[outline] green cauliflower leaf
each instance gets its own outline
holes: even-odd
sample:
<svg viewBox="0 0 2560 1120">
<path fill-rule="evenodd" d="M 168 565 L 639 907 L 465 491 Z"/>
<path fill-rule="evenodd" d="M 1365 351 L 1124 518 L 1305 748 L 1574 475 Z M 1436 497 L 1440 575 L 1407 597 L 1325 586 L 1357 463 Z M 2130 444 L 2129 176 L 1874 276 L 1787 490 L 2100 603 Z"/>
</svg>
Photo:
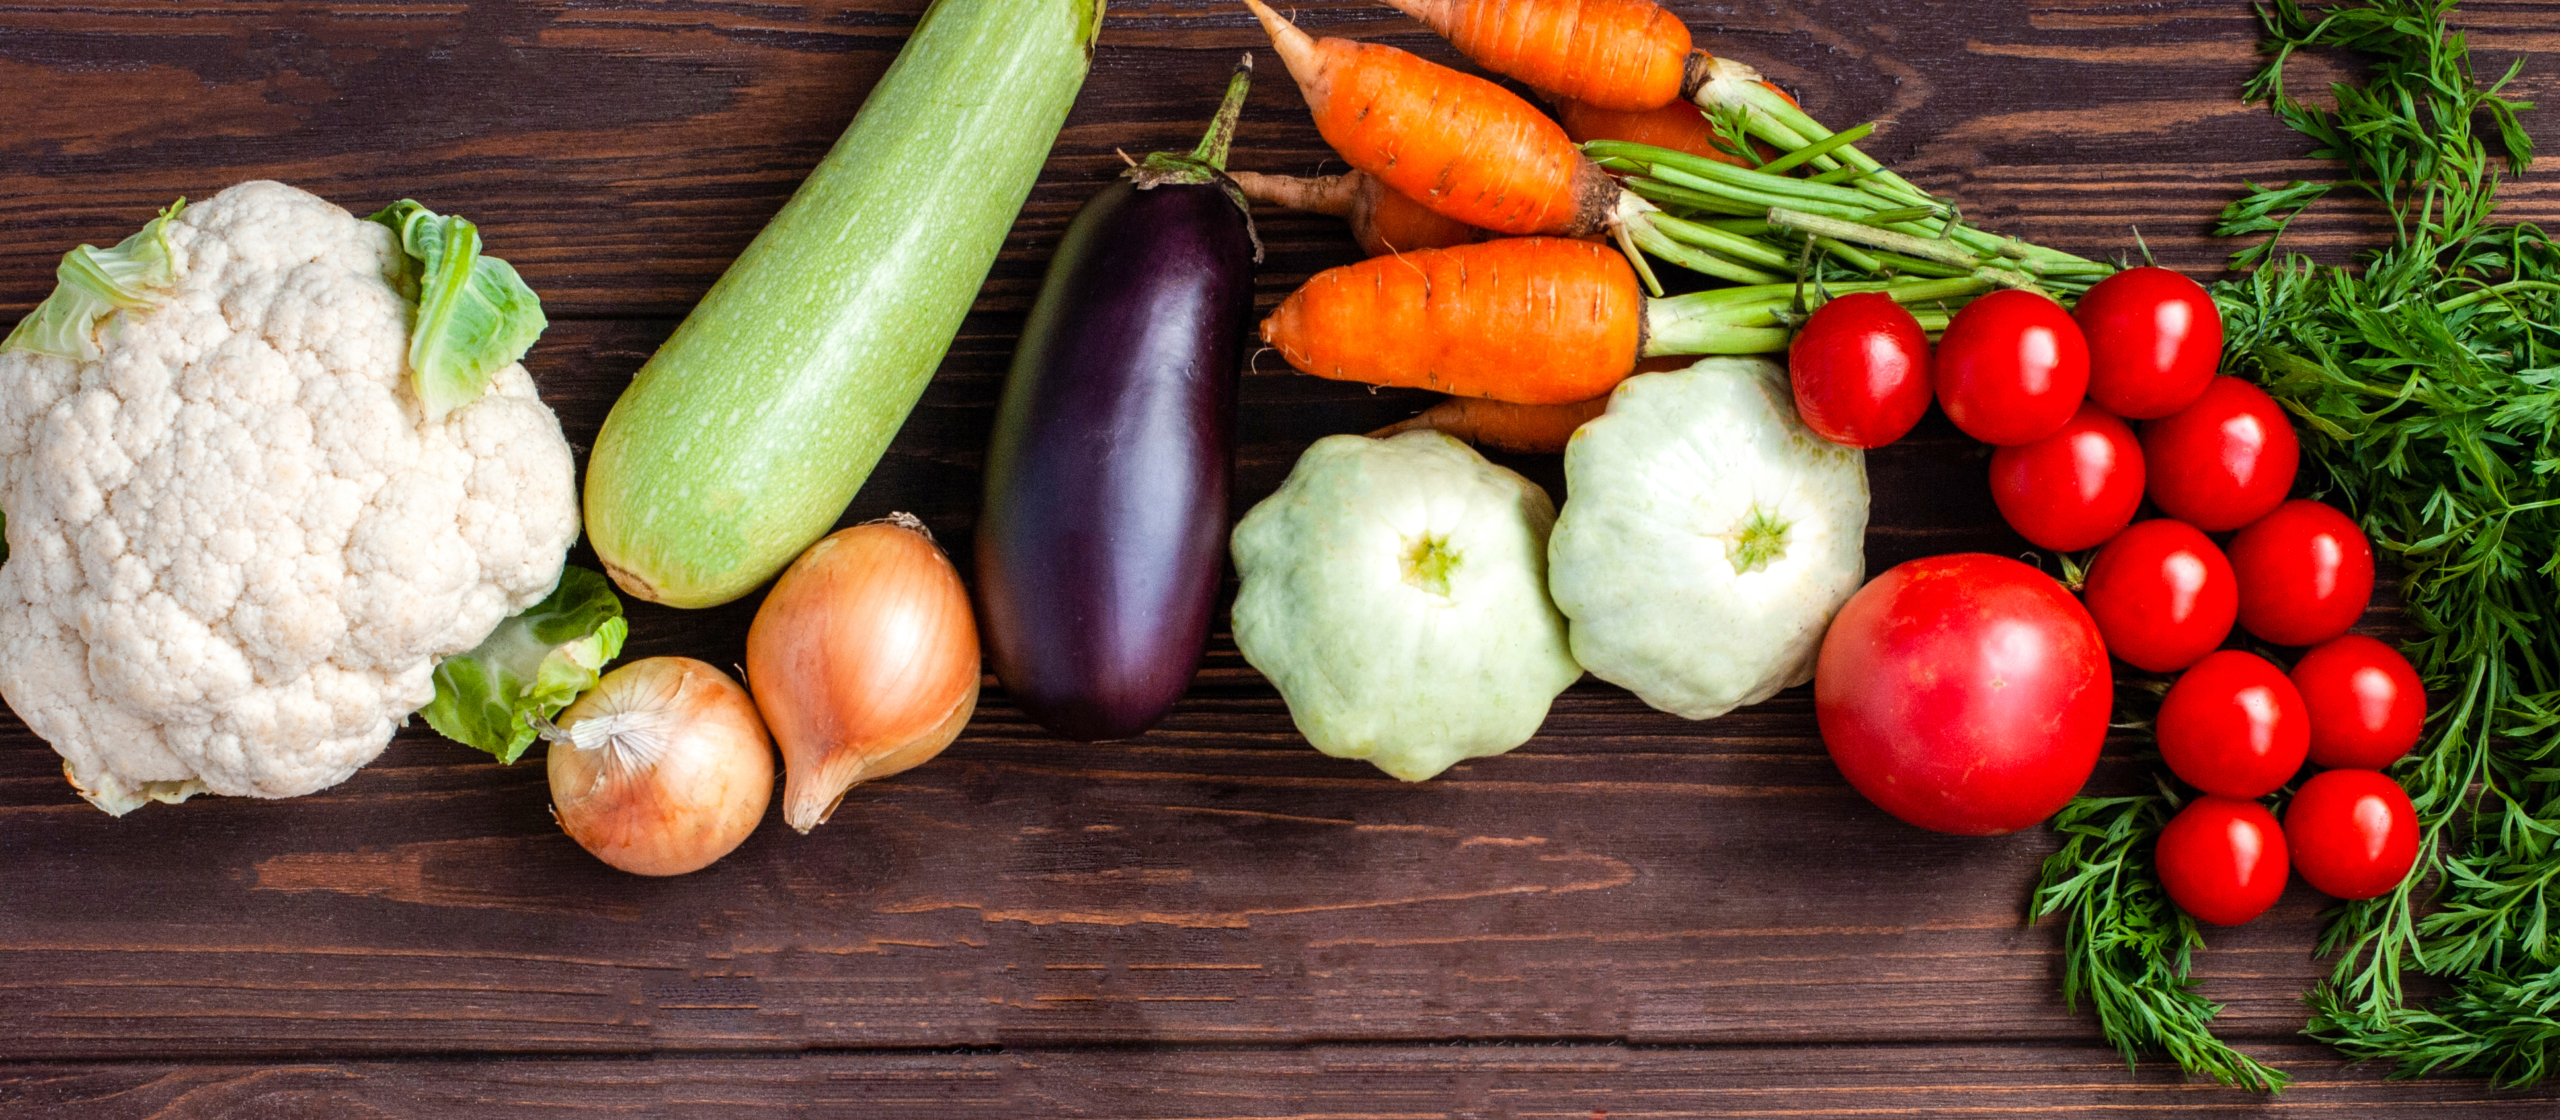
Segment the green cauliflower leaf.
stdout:
<svg viewBox="0 0 2560 1120">
<path fill-rule="evenodd" d="M 537 296 L 506 261 L 483 255 L 476 226 L 463 218 L 437 215 L 413 200 L 403 200 L 367 218 L 394 230 L 410 263 L 405 283 L 417 296 L 417 308 L 411 331 L 409 357 L 414 386 L 431 421 L 484 395 L 498 370 L 521 358 L 548 325 Z"/>
<path fill-rule="evenodd" d="M 628 630 L 622 604 L 605 576 L 585 568 L 565 567 L 558 589 L 542 602 L 499 625 L 475 650 L 441 661 L 435 673 L 436 695 L 421 713 L 441 735 L 491 753 L 502 763 L 515 763 L 538 736 L 532 720 L 551 718 L 596 684 L 603 667 L 619 654 Z"/>
</svg>

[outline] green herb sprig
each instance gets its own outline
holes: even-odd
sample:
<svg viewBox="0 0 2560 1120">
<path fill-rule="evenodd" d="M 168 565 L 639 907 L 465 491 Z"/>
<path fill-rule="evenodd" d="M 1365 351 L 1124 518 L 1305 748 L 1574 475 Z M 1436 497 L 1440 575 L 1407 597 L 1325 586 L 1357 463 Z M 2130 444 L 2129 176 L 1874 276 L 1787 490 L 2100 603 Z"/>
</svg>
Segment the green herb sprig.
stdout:
<svg viewBox="0 0 2560 1120">
<path fill-rule="evenodd" d="M 2560 245 L 2533 226 L 2491 223 L 2501 173 L 2526 169 L 2532 145 L 2516 114 L 2532 106 L 2500 95 L 2522 59 L 2491 84 L 2478 81 L 2464 37 L 2448 28 L 2452 0 L 2378 0 L 2313 9 L 2281 0 L 2259 10 L 2270 60 L 2246 90 L 2317 144 L 2312 154 L 2344 165 L 2341 180 L 2258 188 L 2223 211 L 2219 235 L 2275 235 L 2234 255 L 2233 267 L 2256 271 L 2215 286 L 2226 324 L 2226 371 L 2258 380 L 2299 419 L 2309 485 L 2352 512 L 2401 573 L 2400 596 L 2421 637 L 2403 647 L 2429 684 L 2432 705 L 2425 742 L 2392 772 L 2410 793 L 2424 830 L 2417 871 L 2393 894 L 2336 909 L 2319 948 L 2340 958 L 2330 981 L 2311 992 L 2308 1032 L 2354 1058 L 2394 1060 L 2396 1077 L 2460 1072 L 2519 1087 L 2546 1077 L 2560 1045 L 2560 664 Z M 2047 866 L 2037 908 L 2097 931 L 2066 939 L 2066 977 L 2099 970 L 2133 994 L 2093 1005 L 2110 1040 L 2165 1050 L 2191 1071 L 2245 1084 L 2218 1055 L 2207 1015 L 2143 1018 L 2110 1008 L 2160 1006 L 2186 992 L 2185 955 L 2127 939 L 2159 917 L 2156 882 L 2049 895 L 2104 853 L 2070 834 L 2108 804 L 2084 799 L 2057 821 L 2071 839 Z M 2380 201 L 2393 222 L 2393 239 L 2344 269 L 2277 252 L 2277 240 L 2302 209 L 2342 189 Z M 2300 49 L 2355 51 L 2371 66 L 2365 86 L 2333 85 L 2334 110 L 2299 101 L 2284 92 L 2284 64 Z M 2413 971 L 2444 977 L 2453 994 L 2426 1008 L 2408 1006 L 2402 981 Z M 2121 846 L 2149 850 L 2161 814 L 2122 807 Z M 2143 951 L 2108 955 L 2101 947 L 2131 943 Z"/>
</svg>

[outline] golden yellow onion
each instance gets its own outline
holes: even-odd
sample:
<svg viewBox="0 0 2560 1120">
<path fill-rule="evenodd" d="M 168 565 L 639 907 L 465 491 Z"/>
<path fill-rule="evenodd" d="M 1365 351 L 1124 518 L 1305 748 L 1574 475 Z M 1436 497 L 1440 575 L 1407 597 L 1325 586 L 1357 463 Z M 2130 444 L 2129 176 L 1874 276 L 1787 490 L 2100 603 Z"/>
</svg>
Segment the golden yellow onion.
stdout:
<svg viewBox="0 0 2560 1120">
<path fill-rule="evenodd" d="M 748 690 L 706 662 L 684 657 L 657 657 L 631 663 L 608 674 L 549 728 L 547 766 L 555 818 L 572 838 L 607 864 L 638 875 L 667 876 L 698 870 L 730 853 L 753 831 L 770 803 L 774 778 L 773 749 Z"/>
<path fill-rule="evenodd" d="M 931 759 L 956 738 L 974 711 L 981 676 L 979 646 L 968 594 L 953 566 L 914 516 L 900 515 L 836 532 L 805 551 L 780 578 L 758 612 L 748 634 L 746 665 L 750 687 L 785 761 L 784 819 L 803 834 L 827 819 L 848 788 L 862 781 L 894 774 Z"/>
</svg>

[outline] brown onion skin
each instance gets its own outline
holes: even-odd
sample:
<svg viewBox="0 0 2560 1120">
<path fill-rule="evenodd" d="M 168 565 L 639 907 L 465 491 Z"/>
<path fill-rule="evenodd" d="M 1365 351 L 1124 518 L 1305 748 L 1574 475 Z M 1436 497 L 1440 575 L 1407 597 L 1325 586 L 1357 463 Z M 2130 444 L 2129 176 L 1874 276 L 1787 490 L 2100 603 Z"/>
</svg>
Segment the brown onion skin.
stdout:
<svg viewBox="0 0 2560 1120">
<path fill-rule="evenodd" d="M 733 852 L 758 825 L 770 804 L 775 776 L 772 745 L 748 690 L 713 666 L 693 658 L 663 657 L 634 662 L 614 671 L 557 718 L 563 730 L 618 709 L 653 705 L 686 715 L 689 721 L 674 733 L 683 742 L 659 761 L 654 781 L 635 783 L 598 782 L 606 752 L 555 742 L 548 749 L 546 764 L 556 818 L 570 836 L 607 865 L 641 876 L 674 876 L 701 869 Z M 666 684 L 644 696 L 630 692 L 628 674 L 662 674 Z"/>
<path fill-rule="evenodd" d="M 809 548 L 777 581 L 748 631 L 746 658 L 747 679 L 785 761 L 784 817 L 803 834 L 824 821 L 850 786 L 906 770 L 935 756 L 959 734 L 974 710 L 981 676 L 979 643 L 969 595 L 955 568 L 911 516 L 842 529 Z"/>
</svg>

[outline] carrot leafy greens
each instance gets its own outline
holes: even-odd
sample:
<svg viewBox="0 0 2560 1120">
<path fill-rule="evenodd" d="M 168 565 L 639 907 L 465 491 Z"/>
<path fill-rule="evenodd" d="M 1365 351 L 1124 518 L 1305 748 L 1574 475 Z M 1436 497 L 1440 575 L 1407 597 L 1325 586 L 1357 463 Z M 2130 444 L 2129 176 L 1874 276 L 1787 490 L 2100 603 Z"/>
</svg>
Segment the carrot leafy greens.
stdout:
<svg viewBox="0 0 2560 1120">
<path fill-rule="evenodd" d="M 2405 646 L 2433 698 L 2425 741 L 2391 771 L 2415 802 L 2425 834 L 2417 869 L 2394 893 L 2337 908 L 2319 948 L 2338 957 L 2332 979 L 2310 991 L 2308 1033 L 2353 1058 L 2395 1061 L 2395 1077 L 2458 1072 L 2517 1087 L 2541 1081 L 2560 1048 L 2560 610 L 2560 246 L 2537 227 L 2490 221 L 2501 174 L 2524 172 L 2533 149 L 2516 115 L 2531 104 L 2500 96 L 2522 59 L 2491 83 L 2476 76 L 2464 37 L 2448 28 L 2452 0 L 2377 0 L 2312 9 L 2278 0 L 2259 11 L 2272 58 L 2245 91 L 2318 144 L 2311 155 L 2343 163 L 2341 180 L 2257 188 L 2223 212 L 2219 235 L 2275 234 L 2232 258 L 2246 274 L 2216 286 L 2226 325 L 2226 370 L 2259 381 L 2298 418 L 2310 483 L 2350 510 L 2401 571 L 2400 595 L 2420 637 Z M 2165 814 L 2160 797 L 2079 800 L 2056 820 L 2067 843 L 2046 865 L 2032 909 L 2066 919 L 2066 996 L 2089 998 L 2109 1039 L 2126 1051 L 2165 1049 L 2189 1071 L 2265 1090 L 2281 1089 L 2285 1079 L 2211 1036 L 2212 1006 L 2192 990 L 2186 965 L 2195 926 L 2168 904 L 2146 862 Z M 2378 200 L 2393 222 L 2392 240 L 2344 268 L 2277 253 L 2278 238 L 2302 209 L 2342 191 Z M 2335 109 L 2295 100 L 2284 88 L 2284 64 L 2301 49 L 2355 52 L 2371 65 L 2366 85 L 2334 85 Z M 2413 1005 L 2402 981 L 2416 972 L 2441 977 L 2451 994 Z"/>
</svg>

